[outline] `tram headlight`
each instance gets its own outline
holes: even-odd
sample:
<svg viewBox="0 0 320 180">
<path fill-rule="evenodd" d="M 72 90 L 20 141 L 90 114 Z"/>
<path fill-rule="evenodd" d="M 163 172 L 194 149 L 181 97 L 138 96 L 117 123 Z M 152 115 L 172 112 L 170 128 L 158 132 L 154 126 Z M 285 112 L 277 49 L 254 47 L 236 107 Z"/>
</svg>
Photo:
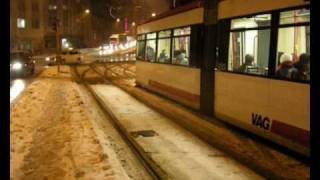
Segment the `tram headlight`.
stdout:
<svg viewBox="0 0 320 180">
<path fill-rule="evenodd" d="M 23 65 L 21 65 L 23 64 L 19 62 L 15 62 L 14 64 L 13 62 L 12 69 L 15 70 L 21 70 Z"/>
</svg>

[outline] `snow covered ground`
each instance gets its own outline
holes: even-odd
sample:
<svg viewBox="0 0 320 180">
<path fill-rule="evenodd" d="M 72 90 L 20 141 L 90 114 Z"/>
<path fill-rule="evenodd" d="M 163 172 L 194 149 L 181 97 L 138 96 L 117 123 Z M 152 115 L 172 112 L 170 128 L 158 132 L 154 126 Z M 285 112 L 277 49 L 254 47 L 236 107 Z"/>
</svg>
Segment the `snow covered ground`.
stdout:
<svg viewBox="0 0 320 180">
<path fill-rule="evenodd" d="M 206 180 L 210 179 L 221 180 L 227 179 L 244 180 L 248 180 L 252 179 L 256 180 L 265 179 L 258 174 L 236 161 L 228 155 L 206 143 L 191 133 L 179 126 L 171 120 L 145 105 L 117 87 L 112 85 L 92 85 L 91 87 L 96 93 L 114 113 L 120 124 L 125 128 L 128 133 L 132 134 L 138 144 L 149 157 L 156 166 L 160 168 L 168 179 L 189 179 Z M 148 135 L 148 132 L 154 132 L 155 134 Z"/>
<path fill-rule="evenodd" d="M 69 69 L 68 67 L 62 67 L 62 73 L 57 73 L 56 67 L 50 67 L 28 86 L 23 94 L 11 108 L 10 129 L 10 171 L 11 179 L 55 179 L 59 180 L 86 179 L 148 179 L 146 173 L 137 165 L 137 161 L 130 154 L 129 149 L 124 147 L 124 143 L 117 144 L 121 139 L 110 124 L 106 124 L 106 117 L 97 114 L 97 107 L 93 112 L 93 102 L 76 83 L 72 81 Z M 98 122 L 94 121 L 100 118 L 100 124 L 104 121 L 103 129 L 99 128 Z M 104 137 L 106 131 L 111 133 L 108 135 L 109 140 Z M 119 158 L 120 153 L 127 153 L 121 158 Z M 113 149 L 119 149 L 116 153 Z M 91 105 L 85 104 L 91 102 Z M 126 156 L 129 160 L 124 159 Z M 127 164 L 125 168 L 123 164 Z"/>
</svg>

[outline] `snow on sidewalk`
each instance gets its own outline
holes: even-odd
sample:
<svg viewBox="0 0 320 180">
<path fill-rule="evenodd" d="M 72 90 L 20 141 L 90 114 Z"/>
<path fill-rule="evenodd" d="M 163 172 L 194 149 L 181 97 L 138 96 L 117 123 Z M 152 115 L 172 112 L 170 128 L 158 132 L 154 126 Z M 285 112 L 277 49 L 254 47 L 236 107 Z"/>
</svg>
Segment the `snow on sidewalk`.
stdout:
<svg viewBox="0 0 320 180">
<path fill-rule="evenodd" d="M 69 72 L 67 67 L 61 68 L 66 72 L 61 74 L 57 74 L 55 66 L 48 69 L 26 89 L 23 95 L 11 109 L 10 128 L 10 173 L 11 179 L 28 179 L 32 180 L 39 179 L 55 179 L 59 180 L 86 179 L 130 179 L 119 166 L 110 163 L 110 157 L 103 150 L 91 124 L 83 102 L 76 88 L 76 84 L 71 81 Z"/>
<path fill-rule="evenodd" d="M 131 133 L 139 145 L 162 170 L 168 174 L 169 178 L 176 179 L 226 179 L 263 179 L 261 176 L 229 157 L 222 152 L 212 147 L 168 119 L 135 99 L 117 87 L 110 85 L 92 85 L 91 87 L 95 92 L 113 112 L 119 121 L 129 133 Z M 140 132 L 149 132 L 144 135 Z M 149 135 L 154 130 L 154 134 Z"/>
</svg>

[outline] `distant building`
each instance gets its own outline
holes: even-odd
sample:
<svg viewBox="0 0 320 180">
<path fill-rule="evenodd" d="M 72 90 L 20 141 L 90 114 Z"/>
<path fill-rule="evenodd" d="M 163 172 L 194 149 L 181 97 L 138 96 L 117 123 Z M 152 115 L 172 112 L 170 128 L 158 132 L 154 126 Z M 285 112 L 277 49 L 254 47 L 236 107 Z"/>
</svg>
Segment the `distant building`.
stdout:
<svg viewBox="0 0 320 180">
<path fill-rule="evenodd" d="M 30 51 L 36 54 L 39 53 L 55 52 L 56 48 L 56 34 L 53 27 L 58 14 L 60 18 L 61 31 L 60 42 L 63 43 L 68 42 L 68 46 L 79 47 L 87 47 L 91 45 L 94 40 L 94 33 L 92 33 L 91 18 L 90 13 L 86 13 L 85 10 L 90 8 L 90 4 L 89 0 L 10 0 L 10 44 L 11 50 L 23 50 Z"/>
</svg>

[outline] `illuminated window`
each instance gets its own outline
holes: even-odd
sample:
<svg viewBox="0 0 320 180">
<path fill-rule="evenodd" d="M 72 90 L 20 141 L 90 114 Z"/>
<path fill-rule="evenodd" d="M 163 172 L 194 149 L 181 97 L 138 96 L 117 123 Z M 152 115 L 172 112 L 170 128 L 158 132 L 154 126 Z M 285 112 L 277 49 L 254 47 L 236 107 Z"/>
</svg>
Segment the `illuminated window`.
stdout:
<svg viewBox="0 0 320 180">
<path fill-rule="evenodd" d="M 280 23 L 281 25 L 286 24 L 290 24 L 301 23 L 310 22 L 310 10 L 308 9 L 300 9 L 296 10 L 281 12 L 280 15 Z"/>
<path fill-rule="evenodd" d="M 151 33 L 147 34 L 147 39 L 155 39 L 156 37 L 156 33 Z"/>
<path fill-rule="evenodd" d="M 174 36 L 186 35 L 190 35 L 191 31 L 191 28 L 189 27 L 186 27 L 184 28 L 175 29 L 174 32 Z"/>
<path fill-rule="evenodd" d="M 163 63 L 170 63 L 170 55 L 171 37 L 171 30 L 166 30 L 168 31 L 160 31 L 159 34 L 158 44 L 157 57 L 158 62 Z"/>
<path fill-rule="evenodd" d="M 155 62 L 156 56 L 156 33 L 150 33 L 148 34 L 147 35 L 146 45 L 145 54 L 145 59 L 146 61 Z"/>
<path fill-rule="evenodd" d="M 271 14 L 265 14 L 263 15 L 259 15 L 249 18 L 245 18 L 235 19 L 231 21 L 231 28 L 229 44 L 228 63 L 228 71 L 260 75 L 268 75 L 269 54 L 270 40 L 270 28 Z M 261 27 L 265 27 L 262 30 Z"/>
<path fill-rule="evenodd" d="M 20 28 L 25 28 L 26 27 L 26 23 L 25 19 L 21 18 L 18 18 L 17 21 L 17 27 Z"/>
<path fill-rule="evenodd" d="M 310 14 L 309 10 L 305 9 L 298 9 L 300 10 L 288 11 L 280 13 L 280 24 L 286 24 L 286 27 L 279 27 L 278 34 L 277 52 L 276 71 L 276 76 L 282 78 L 299 80 L 306 81 L 310 81 L 310 24 L 309 26 L 310 18 Z"/>
<path fill-rule="evenodd" d="M 145 58 L 146 60 L 151 62 L 155 62 L 155 54 L 156 44 L 156 40 L 147 40 L 146 45 L 146 49 Z"/>
<path fill-rule="evenodd" d="M 145 54 L 145 35 L 139 35 L 137 38 L 138 42 L 137 40 L 137 51 L 136 55 L 137 53 L 137 58 L 142 60 L 143 58 L 144 60 Z"/>
<path fill-rule="evenodd" d="M 159 34 L 159 38 L 161 38 L 170 37 L 171 35 L 171 30 L 168 30 L 164 31 L 160 31 Z"/>
<path fill-rule="evenodd" d="M 186 28 L 182 28 L 176 29 L 174 31 L 173 43 L 172 52 L 172 63 L 175 64 L 183 65 L 187 66 L 189 65 L 190 51 L 190 36 L 191 28 L 189 27 L 184 27 Z"/>
<path fill-rule="evenodd" d="M 231 32 L 230 36 L 229 51 L 228 66 L 228 70 L 237 72 L 262 75 L 267 75 L 268 69 L 269 54 L 270 38 L 270 30 L 249 30 L 247 31 L 235 32 Z"/>
<path fill-rule="evenodd" d="M 50 10 L 56 10 L 57 8 L 57 6 L 55 5 L 49 5 L 48 8 Z"/>
<path fill-rule="evenodd" d="M 260 15 L 257 15 L 252 17 L 246 18 L 233 19 L 231 22 L 231 29 L 236 29 L 249 28 L 253 28 L 269 26 L 271 25 L 271 15 L 269 14 L 264 14 Z"/>
</svg>

